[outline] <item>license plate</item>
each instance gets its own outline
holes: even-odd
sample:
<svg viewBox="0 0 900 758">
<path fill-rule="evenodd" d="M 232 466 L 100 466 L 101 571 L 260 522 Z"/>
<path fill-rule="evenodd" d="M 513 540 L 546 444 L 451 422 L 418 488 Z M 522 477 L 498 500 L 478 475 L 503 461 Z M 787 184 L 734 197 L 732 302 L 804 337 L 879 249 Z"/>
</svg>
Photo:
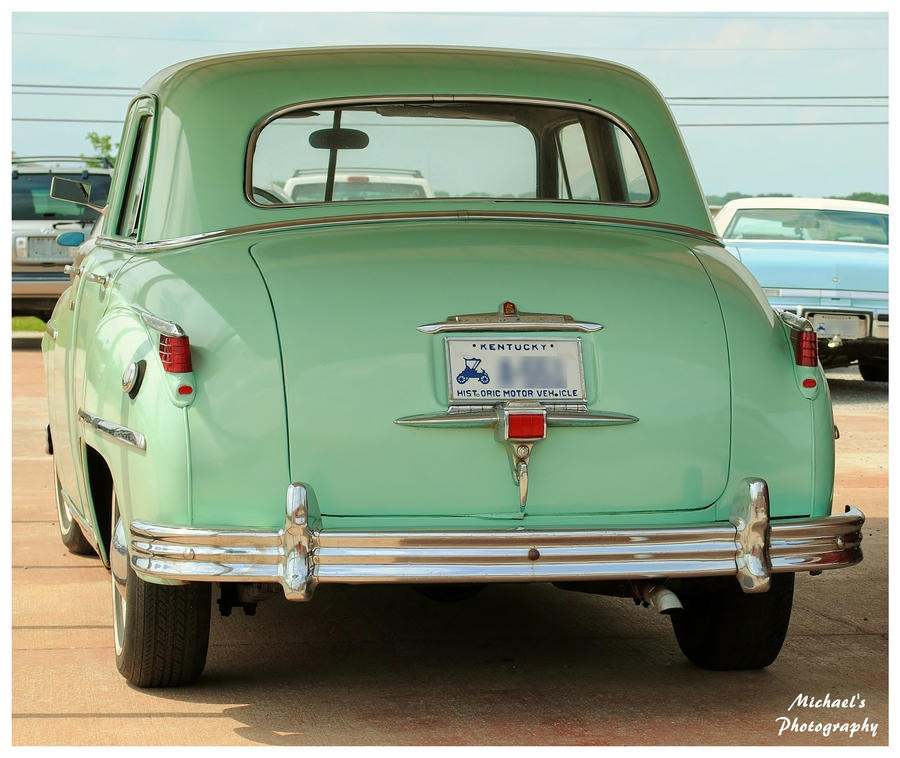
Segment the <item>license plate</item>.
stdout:
<svg viewBox="0 0 900 758">
<path fill-rule="evenodd" d="M 52 236 L 30 236 L 27 241 L 27 259 L 38 261 L 60 261 L 67 260 L 72 256 L 68 249 L 61 246 L 56 242 L 56 237 Z"/>
<path fill-rule="evenodd" d="M 810 314 L 808 317 L 814 329 L 819 337 L 831 337 L 838 336 L 848 338 L 857 338 L 865 336 L 866 323 L 864 319 L 854 315 L 824 314 Z"/>
<path fill-rule="evenodd" d="M 451 403 L 471 403 L 488 404 L 520 399 L 534 400 L 544 403 L 586 403 L 581 339 L 541 339 L 525 338 L 491 339 L 446 337 L 449 398 Z"/>
</svg>

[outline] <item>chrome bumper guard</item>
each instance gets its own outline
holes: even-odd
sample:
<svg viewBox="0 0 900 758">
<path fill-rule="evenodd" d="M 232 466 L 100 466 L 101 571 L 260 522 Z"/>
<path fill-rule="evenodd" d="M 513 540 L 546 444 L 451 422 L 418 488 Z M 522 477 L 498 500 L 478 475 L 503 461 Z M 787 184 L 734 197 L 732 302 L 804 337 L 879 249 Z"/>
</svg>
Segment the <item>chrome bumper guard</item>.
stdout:
<svg viewBox="0 0 900 758">
<path fill-rule="evenodd" d="M 428 531 L 404 532 L 319 531 L 308 529 L 309 488 L 299 483 L 288 488 L 286 526 L 279 531 L 211 529 L 161 526 L 137 521 L 131 523 L 130 561 L 135 571 L 148 577 L 186 581 L 279 582 L 289 600 L 308 600 L 319 583 L 522 582 L 527 581 L 644 580 L 735 575 L 745 592 L 767 591 L 771 573 L 808 571 L 812 573 L 853 565 L 862 559 L 861 528 L 866 517 L 857 509 L 847 505 L 845 514 L 813 519 L 769 520 L 767 485 L 761 478 L 746 481 L 748 497 L 736 505 L 730 523 L 678 527 L 587 530 Z"/>
</svg>

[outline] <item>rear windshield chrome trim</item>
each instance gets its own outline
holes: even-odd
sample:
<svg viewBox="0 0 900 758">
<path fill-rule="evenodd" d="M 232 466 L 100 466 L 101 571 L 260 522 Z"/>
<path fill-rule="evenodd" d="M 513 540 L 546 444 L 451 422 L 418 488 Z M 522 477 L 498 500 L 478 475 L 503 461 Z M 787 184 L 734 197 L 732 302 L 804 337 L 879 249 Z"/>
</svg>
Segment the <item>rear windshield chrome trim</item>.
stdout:
<svg viewBox="0 0 900 758">
<path fill-rule="evenodd" d="M 267 209 L 289 207 L 298 207 L 298 204 L 274 205 L 263 205 L 254 201 L 252 171 L 255 147 L 260 134 L 270 123 L 287 114 L 301 110 L 367 104 L 408 103 L 463 103 L 467 102 L 490 103 L 510 103 L 572 109 L 596 114 L 610 121 L 622 130 L 631 141 L 640 159 L 650 191 L 650 199 L 641 203 L 590 203 L 594 205 L 614 205 L 628 207 L 648 207 L 654 205 L 659 197 L 659 188 L 646 149 L 634 129 L 620 117 L 604 109 L 583 103 L 540 98 L 488 95 L 405 95 L 362 96 L 302 102 L 284 106 L 267 114 L 259 121 L 250 133 L 245 159 L 244 193 L 247 201 L 256 207 Z M 315 203 L 317 207 L 327 203 Z"/>
<path fill-rule="evenodd" d="M 101 236 L 97 243 L 108 248 L 139 254 L 172 250 L 245 235 L 294 229 L 411 220 L 464 220 L 471 219 L 501 221 L 531 221 L 596 224 L 607 226 L 622 226 L 637 227 L 689 236 L 721 247 L 721 241 L 712 233 L 695 228 L 660 222 L 611 217 L 575 214 L 510 211 L 506 212 L 486 211 L 461 211 L 409 212 L 341 215 L 303 219 L 293 219 L 235 227 L 180 237 L 147 242 L 138 242 L 115 237 Z"/>
</svg>

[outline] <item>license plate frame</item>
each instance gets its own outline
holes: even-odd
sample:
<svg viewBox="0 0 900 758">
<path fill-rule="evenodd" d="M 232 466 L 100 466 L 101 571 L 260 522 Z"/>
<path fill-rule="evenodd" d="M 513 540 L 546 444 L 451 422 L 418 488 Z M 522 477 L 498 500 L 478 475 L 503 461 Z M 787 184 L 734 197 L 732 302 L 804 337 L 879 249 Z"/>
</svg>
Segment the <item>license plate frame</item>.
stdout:
<svg viewBox="0 0 900 758">
<path fill-rule="evenodd" d="M 28 262 L 43 263 L 63 263 L 71 259 L 71 252 L 58 244 L 55 236 L 39 235 L 32 235 L 27 238 L 26 256 L 24 260 Z"/>
<path fill-rule="evenodd" d="M 534 337 L 489 338 L 469 337 L 445 337 L 445 364 L 448 387 L 448 398 L 451 405 L 470 404 L 484 405 L 508 402 L 514 400 L 529 400 L 549 404 L 587 404 L 587 399 L 581 338 Z"/>
<path fill-rule="evenodd" d="M 818 336 L 824 338 L 829 338 L 837 336 L 846 339 L 857 339 L 866 336 L 868 323 L 866 317 L 854 314 L 820 312 L 818 313 L 811 313 L 807 316 Z"/>
</svg>

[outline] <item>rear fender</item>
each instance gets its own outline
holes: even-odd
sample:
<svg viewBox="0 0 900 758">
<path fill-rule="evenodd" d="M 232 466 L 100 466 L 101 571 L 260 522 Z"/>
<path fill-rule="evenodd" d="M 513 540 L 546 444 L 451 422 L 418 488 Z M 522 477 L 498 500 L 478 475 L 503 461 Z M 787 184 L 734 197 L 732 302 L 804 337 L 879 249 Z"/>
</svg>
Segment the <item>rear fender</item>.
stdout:
<svg viewBox="0 0 900 758">
<path fill-rule="evenodd" d="M 84 397 L 78 409 L 82 441 L 100 454 L 109 468 L 118 498 L 121 514 L 126 523 L 136 519 L 159 523 L 191 524 L 190 459 L 188 450 L 186 409 L 173 398 L 171 376 L 164 372 L 160 363 L 155 335 L 146 326 L 136 311 L 123 307 L 113 307 L 102 317 L 92 341 L 86 364 Z M 123 389 L 123 376 L 130 364 L 142 364 L 143 371 L 137 388 L 129 393 Z M 108 505 L 92 504 L 95 525 L 97 514 L 108 513 Z"/>
<path fill-rule="evenodd" d="M 760 286 L 745 267 L 723 248 L 711 245 L 699 245 L 693 250 L 706 269 L 716 289 L 728 338 L 732 394 L 732 451 L 727 489 L 717 503 L 716 519 L 728 520 L 734 500 L 741 497 L 745 479 L 757 477 L 765 479 L 768 485 L 772 518 L 830 515 L 834 466 L 832 414 L 825 376 L 820 367 L 797 371 L 790 341 L 783 324 L 769 304 Z M 803 377 L 816 379 L 818 389 L 813 392 L 803 388 L 801 381 Z"/>
</svg>

